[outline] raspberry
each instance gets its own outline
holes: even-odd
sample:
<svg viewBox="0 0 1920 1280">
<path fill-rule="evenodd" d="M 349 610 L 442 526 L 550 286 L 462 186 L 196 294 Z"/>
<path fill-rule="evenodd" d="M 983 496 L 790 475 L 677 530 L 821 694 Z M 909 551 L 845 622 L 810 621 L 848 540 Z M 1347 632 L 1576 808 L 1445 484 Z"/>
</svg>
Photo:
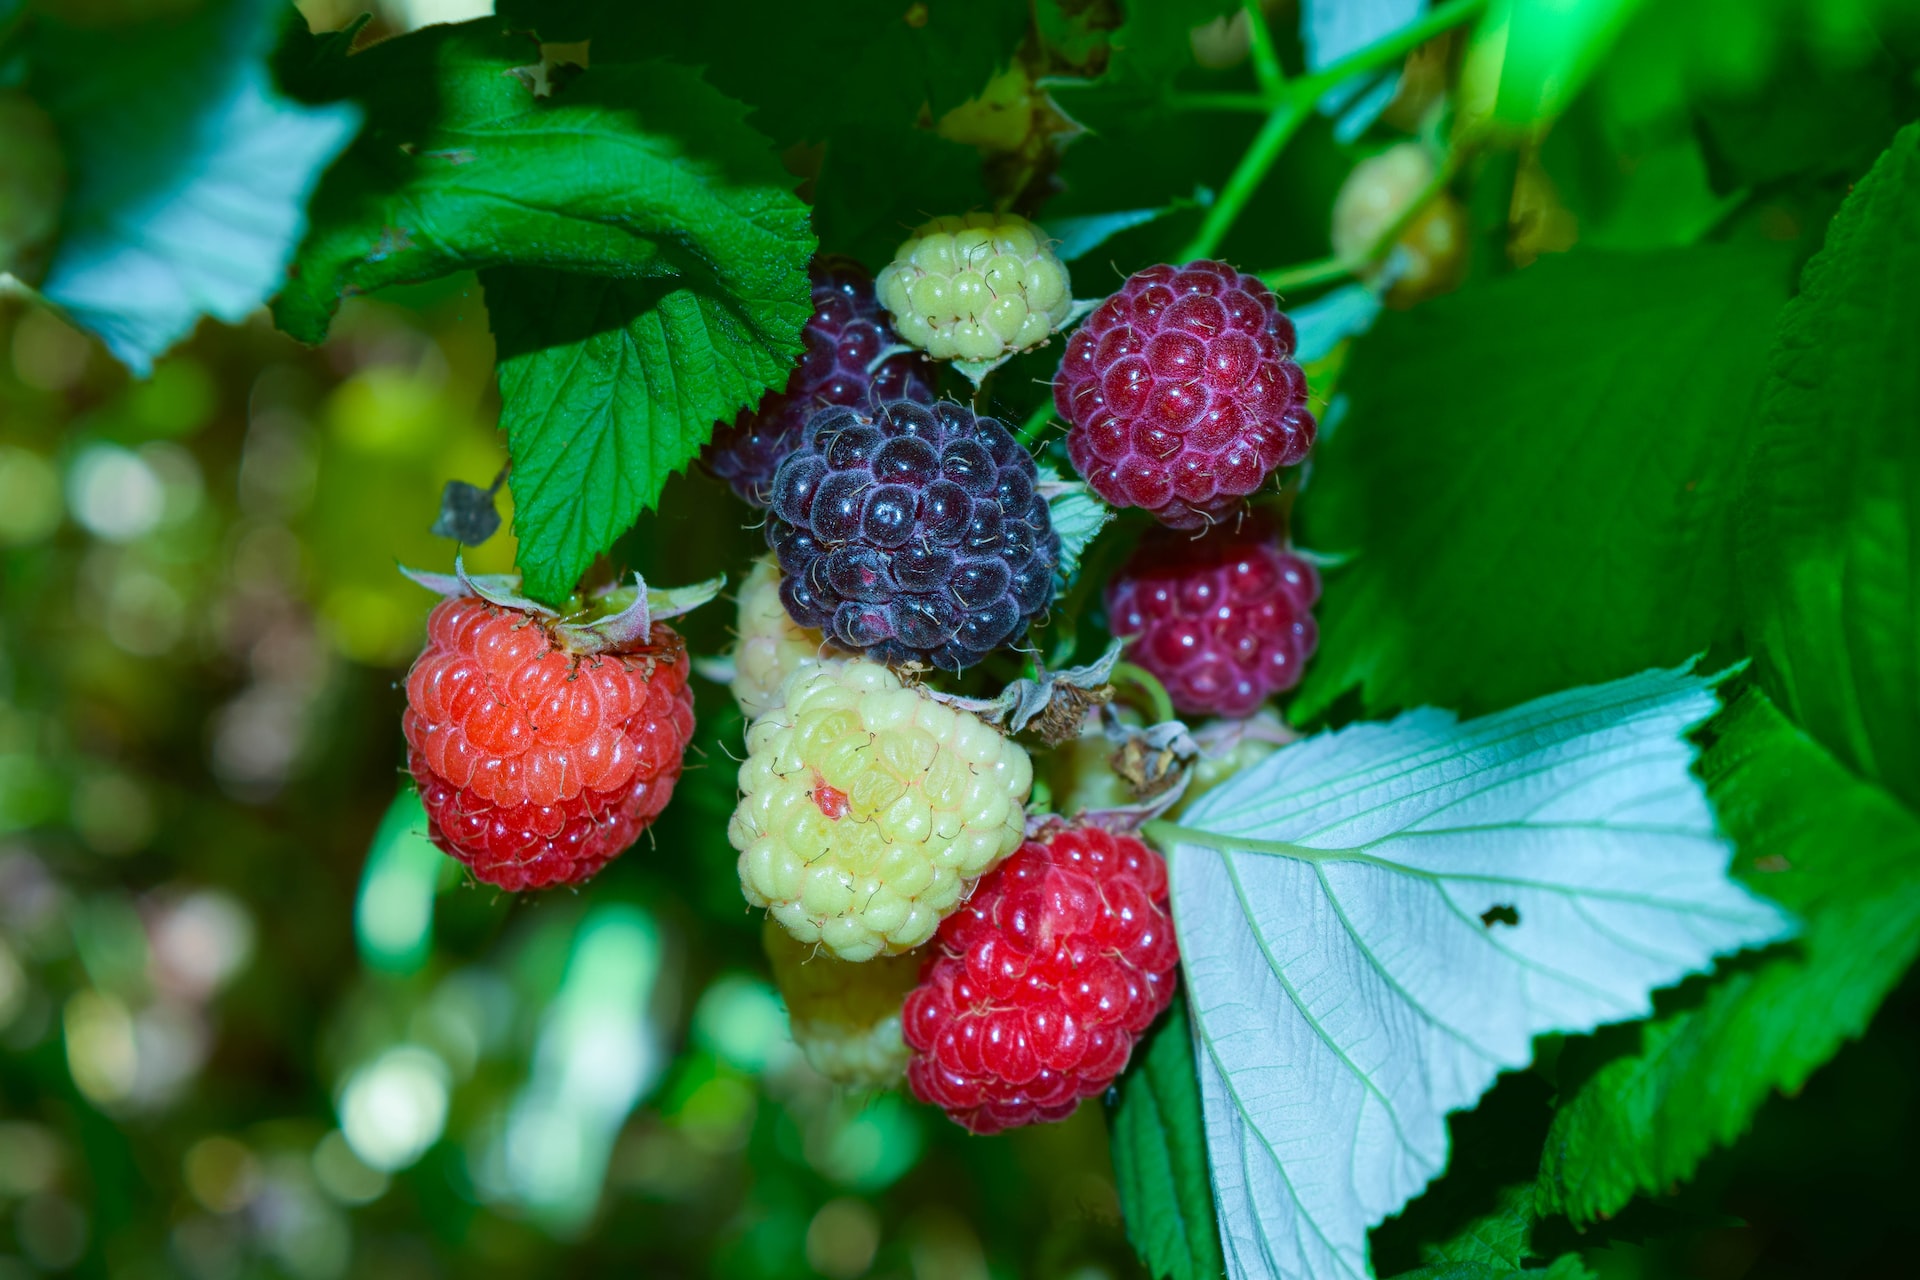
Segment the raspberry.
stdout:
<svg viewBox="0 0 1920 1280">
<path fill-rule="evenodd" d="M 654 624 L 650 643 L 588 658 L 558 650 L 540 619 L 471 597 L 440 602 L 429 617 L 427 645 L 409 673 L 403 729 L 410 747 L 409 764 L 429 816 L 429 837 L 483 881 L 510 890 L 583 882 L 624 849 L 660 814 L 671 795 L 695 721 L 684 642 L 669 626 Z"/>
<path fill-rule="evenodd" d="M 1183 713 L 1247 716 L 1273 694 L 1293 686 L 1317 643 L 1317 631 L 1309 610 L 1320 594 L 1315 569 L 1255 523 L 1240 531 L 1218 530 L 1197 540 L 1154 530 L 1108 585 L 1105 595 L 1111 633 L 1131 639 L 1129 658 L 1162 681 L 1175 707 Z"/>
<path fill-rule="evenodd" d="M 742 795 L 728 828 L 748 902 L 767 908 L 802 943 L 818 942 L 843 960 L 860 961 L 921 946 L 981 875 L 1020 845 L 1032 770 L 1026 752 L 975 716 L 946 706 L 876 663 L 853 662 L 795 672 L 781 693 L 783 705 L 754 723 L 747 734 L 748 755 L 738 774 Z"/>
<path fill-rule="evenodd" d="M 916 985 L 922 965 L 921 955 L 882 956 L 860 963 L 846 961 L 796 940 L 770 918 L 762 936 L 773 974 L 787 1007 L 793 1038 L 813 1067 L 833 1082 L 857 1088 L 878 1088 L 892 1085 L 900 1079 L 910 1053 L 900 1032 L 903 1002 Z"/>
<path fill-rule="evenodd" d="M 828 644 L 818 629 L 802 627 L 792 621 L 780 599 L 780 573 L 771 555 L 756 561 L 738 595 L 737 637 L 734 649 L 734 675 L 729 688 L 749 722 L 776 706 L 778 693 L 788 677 L 797 669 L 840 660 L 845 656 Z"/>
<path fill-rule="evenodd" d="M 1332 209 L 1331 241 L 1335 256 L 1352 265 L 1362 279 L 1377 279 L 1392 261 L 1399 269 L 1385 295 L 1394 306 L 1407 306 L 1455 287 L 1465 266 L 1467 227 L 1464 211 L 1449 193 L 1438 192 L 1398 235 L 1393 258 L 1369 260 L 1370 251 L 1435 179 L 1435 165 L 1424 144 L 1409 141 L 1397 144 L 1355 166 L 1342 185 Z"/>
<path fill-rule="evenodd" d="M 1276 469 L 1302 460 L 1312 443 L 1317 425 L 1307 409 L 1305 376 L 1291 358 L 1295 331 L 1264 284 L 1220 262 L 1202 261 L 1178 268 L 1160 264 L 1137 273 L 1095 310 L 1070 341 L 1053 387 L 1056 409 L 1069 424 L 1068 449 L 1074 467 L 1112 505 L 1141 507 L 1172 528 L 1204 529 L 1260 487 Z"/>
<path fill-rule="evenodd" d="M 803 442 L 778 469 L 767 538 L 785 575 L 780 596 L 796 624 L 821 629 L 832 643 L 882 661 L 960 671 L 997 647 L 1017 641 L 1052 597 L 1059 545 L 1031 456 L 998 421 L 949 401 L 928 407 L 897 401 L 869 414 L 838 406 L 815 415 Z"/>
<path fill-rule="evenodd" d="M 1034 225 L 1017 215 L 977 213 L 937 218 L 915 230 L 876 279 L 877 294 L 903 340 L 937 359 L 988 361 L 1042 344 L 1066 319 L 1072 304 L 1067 271 Z"/>
<path fill-rule="evenodd" d="M 1042 840 L 1029 840 L 997 870 L 982 879 L 968 903 L 942 926 L 921 984 L 906 1000 L 904 1033 L 914 1052 L 906 1073 L 914 1094 L 977 1134 L 1067 1116 L 1081 1099 L 1103 1092 L 1125 1067 L 1135 1042 L 1172 999 L 1177 951 L 1168 908 L 1166 871 L 1160 856 L 1138 840 L 1089 827 L 1063 829 Z"/>
<path fill-rule="evenodd" d="M 870 406 L 899 398 L 930 404 L 934 392 L 922 358 L 904 353 L 887 358 L 870 373 L 868 368 L 884 348 L 898 342 L 880 311 L 870 277 L 858 264 L 841 259 L 817 260 L 811 269 L 813 313 L 802 333 L 804 353 L 783 391 L 768 393 L 751 413 L 743 413 L 732 426 L 719 428 L 701 456 L 703 466 L 752 506 L 766 507 L 777 466 L 800 440 L 808 419 L 826 405 Z"/>
</svg>

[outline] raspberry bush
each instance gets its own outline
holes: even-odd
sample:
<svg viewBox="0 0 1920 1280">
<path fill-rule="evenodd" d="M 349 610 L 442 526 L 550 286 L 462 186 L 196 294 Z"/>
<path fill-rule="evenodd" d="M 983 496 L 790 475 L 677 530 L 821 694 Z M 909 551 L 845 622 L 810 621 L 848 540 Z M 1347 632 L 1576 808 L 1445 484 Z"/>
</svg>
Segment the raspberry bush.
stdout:
<svg viewBox="0 0 1920 1280">
<path fill-rule="evenodd" d="M 1911 0 L 1583 6 L 1159 0 L 686 5 L 500 0 L 470 22 L 386 0 L 359 26 L 340 5 L 236 0 L 0 0 L 0 1274 L 365 1274 L 1084 1275 L 1279 1280 L 1906 1273 L 1915 1087 L 1906 1017 L 1920 897 L 1920 681 L 1912 638 L 1920 256 L 1920 11 Z"/>
</svg>

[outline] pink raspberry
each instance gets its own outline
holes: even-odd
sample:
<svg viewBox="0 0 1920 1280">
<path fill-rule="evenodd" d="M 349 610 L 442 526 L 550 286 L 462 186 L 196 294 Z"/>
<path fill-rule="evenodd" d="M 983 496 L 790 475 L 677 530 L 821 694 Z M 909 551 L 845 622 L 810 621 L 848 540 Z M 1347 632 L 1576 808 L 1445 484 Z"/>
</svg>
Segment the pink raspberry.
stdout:
<svg viewBox="0 0 1920 1280">
<path fill-rule="evenodd" d="M 919 986 L 906 1000 L 903 1034 L 914 1051 L 906 1072 L 914 1094 L 977 1134 L 1067 1116 L 1082 1098 L 1101 1094 L 1125 1068 L 1136 1040 L 1171 1001 L 1177 957 L 1163 859 L 1139 840 L 1096 828 L 1062 828 L 1024 844 L 1007 861 L 981 879 L 967 904 L 941 924 Z"/>
<path fill-rule="evenodd" d="M 1280 468 L 1301 461 L 1313 442 L 1317 424 L 1306 408 L 1306 378 L 1292 358 L 1295 331 L 1265 284 L 1218 261 L 1199 261 L 1180 268 L 1160 264 L 1137 273 L 1090 315 L 1069 343 L 1054 384 L 1055 407 L 1069 425 L 1068 450 L 1075 469 L 1111 505 L 1142 507 L 1171 528 L 1198 529 L 1212 525 Z"/>
<path fill-rule="evenodd" d="M 1317 643 L 1317 628 L 1309 611 L 1319 594 L 1319 578 L 1311 565 L 1288 550 L 1259 522 L 1238 530 L 1219 529 L 1197 539 L 1153 530 L 1106 588 L 1105 597 L 1111 633 L 1131 639 L 1129 658 L 1161 680 L 1181 713 L 1247 717 L 1275 693 L 1293 687 Z"/>
</svg>

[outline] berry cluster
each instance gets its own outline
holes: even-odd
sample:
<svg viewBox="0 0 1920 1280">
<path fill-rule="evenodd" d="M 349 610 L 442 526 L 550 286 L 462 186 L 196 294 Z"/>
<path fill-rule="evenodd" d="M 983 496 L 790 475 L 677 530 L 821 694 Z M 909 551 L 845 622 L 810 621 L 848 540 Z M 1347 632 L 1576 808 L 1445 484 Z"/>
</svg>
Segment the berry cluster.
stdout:
<svg viewBox="0 0 1920 1280">
<path fill-rule="evenodd" d="M 738 773 L 741 796 L 728 828 L 747 901 L 770 910 L 795 938 L 853 962 L 910 950 L 924 943 L 980 877 L 1021 843 L 1032 773 L 1027 753 L 977 717 L 946 705 L 875 662 L 851 662 L 796 671 L 782 691 L 778 708 L 753 723 L 747 735 L 748 754 Z"/>
<path fill-rule="evenodd" d="M 581 882 L 626 848 L 668 803 L 694 723 L 687 652 L 679 637 L 665 625 L 654 625 L 649 642 L 585 658 L 560 651 L 538 619 L 470 597 L 443 601 L 428 618 L 429 642 L 409 673 L 403 730 L 409 746 L 409 764 L 428 814 L 430 838 L 483 881 L 511 890 Z"/>
<path fill-rule="evenodd" d="M 1156 266 L 1137 273 L 1095 310 L 1070 341 L 1054 385 L 1055 407 L 1070 425 L 1067 451 L 1076 469 L 1101 496 L 1114 505 L 1144 508 L 1169 527 L 1197 530 L 1218 522 L 1279 468 L 1301 461 L 1312 443 L 1317 424 L 1306 408 L 1306 379 L 1292 358 L 1294 330 L 1263 283 L 1220 262 L 1200 261 L 1181 268 Z"/>
<path fill-rule="evenodd" d="M 839 407 L 816 414 L 801 445 L 780 465 L 766 535 L 783 571 L 781 598 L 795 623 L 820 630 L 835 644 L 883 661 L 959 671 L 1018 639 L 1052 597 L 1059 545 L 1031 456 L 998 421 L 944 400 L 931 408 L 897 401 L 871 413 Z"/>
<path fill-rule="evenodd" d="M 1256 521 L 1238 531 L 1218 530 L 1197 539 L 1164 531 L 1151 532 L 1106 588 L 1105 599 L 1112 634 L 1131 640 L 1131 659 L 1162 681 L 1176 709 L 1186 713 L 1247 717 L 1272 695 L 1295 685 L 1318 640 L 1310 609 L 1319 595 L 1319 580 L 1311 564 L 1287 550 Z"/>
<path fill-rule="evenodd" d="M 826 258 L 813 266 L 812 315 L 801 334 L 805 351 L 783 391 L 770 393 L 732 426 L 718 429 L 702 455 L 702 464 L 750 505 L 766 506 L 776 468 L 798 443 L 808 422 L 822 407 L 837 406 L 869 407 L 899 399 L 930 404 L 933 396 L 923 359 L 905 351 L 873 364 L 897 339 L 881 313 L 870 277 L 856 263 Z"/>
<path fill-rule="evenodd" d="M 1136 839 L 1089 827 L 1058 830 L 1046 839 L 1031 840 L 980 883 L 969 902 L 943 924 L 921 984 L 906 1001 L 904 1032 L 914 1053 L 906 1071 L 913 1092 L 977 1134 L 1066 1116 L 1081 1099 L 1103 1092 L 1125 1068 L 1136 1040 L 1171 1001 L 1177 955 L 1167 902 L 1167 877 L 1161 857 Z"/>
</svg>

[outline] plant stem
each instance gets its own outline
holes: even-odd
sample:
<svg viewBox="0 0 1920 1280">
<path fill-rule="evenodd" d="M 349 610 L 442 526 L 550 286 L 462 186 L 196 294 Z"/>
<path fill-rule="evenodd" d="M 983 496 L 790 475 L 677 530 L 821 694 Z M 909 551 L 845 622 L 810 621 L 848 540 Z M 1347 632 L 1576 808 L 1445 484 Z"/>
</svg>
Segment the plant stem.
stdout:
<svg viewBox="0 0 1920 1280">
<path fill-rule="evenodd" d="M 1262 183 L 1276 158 L 1307 117 L 1307 109 L 1289 95 L 1272 108 L 1265 122 L 1225 185 L 1219 197 L 1209 209 L 1201 227 L 1179 256 L 1180 261 L 1189 261 L 1209 257 L 1215 253 L 1244 207 Z"/>
<path fill-rule="evenodd" d="M 1149 672 L 1132 663 L 1120 662 L 1113 667 L 1111 678 L 1113 683 L 1130 687 L 1146 696 L 1156 723 L 1176 719 L 1177 714 L 1162 683 Z"/>
<path fill-rule="evenodd" d="M 1318 72 L 1289 82 L 1285 81 L 1252 99 L 1265 105 L 1266 120 L 1205 217 L 1202 226 L 1180 255 L 1187 262 L 1214 254 L 1288 142 L 1307 119 L 1318 99 L 1328 90 L 1357 75 L 1388 66 L 1431 38 L 1479 14 L 1488 0 L 1453 0 L 1408 26 Z M 1233 95 L 1210 95 L 1216 100 L 1237 97 Z M 1265 88 L 1266 72 L 1259 72 Z"/>
<path fill-rule="evenodd" d="M 1328 257 L 1321 259 L 1263 273 L 1260 278 L 1276 293 L 1283 293 L 1288 289 L 1309 287 L 1342 279 L 1351 273 L 1351 265 L 1339 257 Z"/>
<path fill-rule="evenodd" d="M 1285 90 L 1286 80 L 1260 0 L 1245 0 L 1243 7 L 1249 23 L 1249 48 L 1250 58 L 1261 92 L 1270 98 L 1276 98 Z"/>
<path fill-rule="evenodd" d="M 1030 448 L 1040 437 L 1051 423 L 1054 407 L 1050 393 L 1037 408 L 1030 414 L 1017 433 L 1017 438 L 1023 447 Z"/>
</svg>

